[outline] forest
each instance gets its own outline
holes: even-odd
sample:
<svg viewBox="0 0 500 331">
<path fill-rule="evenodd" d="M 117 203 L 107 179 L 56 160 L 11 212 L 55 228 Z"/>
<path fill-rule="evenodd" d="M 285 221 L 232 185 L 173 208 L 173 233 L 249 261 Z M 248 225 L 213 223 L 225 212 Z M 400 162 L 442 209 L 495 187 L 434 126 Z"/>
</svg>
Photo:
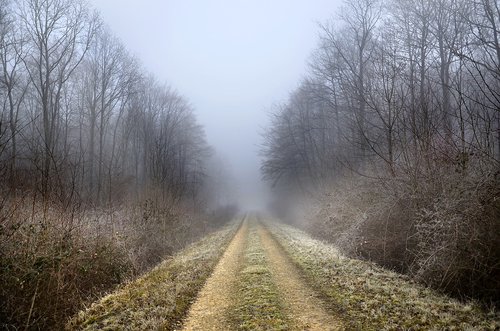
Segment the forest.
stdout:
<svg viewBox="0 0 500 331">
<path fill-rule="evenodd" d="M 348 255 L 374 261 L 388 268 L 402 272 L 423 283 L 459 297 L 480 299 L 488 305 L 498 304 L 500 271 L 500 125 L 500 4 L 494 0 L 424 0 L 412 1 L 347 0 L 339 13 L 319 26 L 320 42 L 310 56 L 308 72 L 287 101 L 274 107 L 271 116 L 271 124 L 264 135 L 262 171 L 264 178 L 274 186 L 277 198 L 271 204 L 275 213 L 336 244 Z"/>
<path fill-rule="evenodd" d="M 87 2 L 70 0 L 0 0 L 0 253 L 0 327 L 15 325 L 25 327 L 54 328 L 84 303 L 132 276 L 144 272 L 170 254 L 203 234 L 217 222 L 208 222 L 216 214 L 219 223 L 235 213 L 234 206 L 217 210 L 212 191 L 216 189 L 211 163 L 212 150 L 188 100 L 145 70 L 138 59 L 132 56 Z"/>
<path fill-rule="evenodd" d="M 496 0 L 340 0 L 334 13 L 322 0 L 303 2 L 230 2 L 215 0 L 211 3 L 152 0 L 145 4 L 91 0 L 0 0 L 0 330 L 99 330 L 103 329 L 220 330 L 356 330 L 499 329 L 500 297 L 500 2 Z M 120 18 L 152 46 L 152 51 L 128 37 Z M 306 44 L 313 39 L 305 30 L 312 17 L 318 18 L 313 27 L 318 38 L 313 50 Z M 308 55 L 306 63 L 293 67 L 302 50 Z M 269 118 L 260 131 L 254 125 L 261 116 Z M 138 17 L 128 22 L 127 9 Z M 165 66 L 152 63 L 156 55 Z"/>
</svg>

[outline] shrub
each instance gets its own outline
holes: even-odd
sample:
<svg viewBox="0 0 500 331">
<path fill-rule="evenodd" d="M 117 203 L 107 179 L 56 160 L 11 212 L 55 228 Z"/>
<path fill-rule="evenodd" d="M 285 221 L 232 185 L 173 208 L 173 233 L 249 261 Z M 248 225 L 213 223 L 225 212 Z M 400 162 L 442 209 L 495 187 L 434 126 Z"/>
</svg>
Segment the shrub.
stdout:
<svg viewBox="0 0 500 331">
<path fill-rule="evenodd" d="M 484 176 L 448 176 L 442 192 L 428 205 L 421 208 L 415 218 L 415 225 L 417 246 L 415 250 L 415 260 L 409 272 L 417 279 L 427 284 L 460 296 L 479 296 L 488 301 L 499 303 L 500 293 L 500 252 L 498 248 L 500 244 L 500 179 L 498 174 L 489 173 Z"/>
<path fill-rule="evenodd" d="M 75 224 L 75 216 L 53 207 L 47 208 L 33 204 L 30 214 L 26 208 L 20 207 L 17 202 L 2 208 L 2 225 L 0 233 L 0 282 L 2 286 L 0 290 L 0 327 L 6 329 L 28 328 L 33 329 L 59 329 L 67 317 L 75 312 L 82 304 L 119 283 L 131 274 L 132 267 L 125 253 L 109 238 L 102 236 L 92 236 L 82 232 L 82 228 Z"/>
<path fill-rule="evenodd" d="M 345 255 L 371 260 L 385 267 L 409 274 L 417 280 L 435 288 L 462 298 L 477 298 L 488 304 L 499 305 L 500 289 L 500 250 L 500 174 L 494 171 L 494 167 L 482 171 L 467 169 L 458 171 L 454 168 L 444 165 L 422 175 L 417 179 L 402 175 L 397 178 L 372 180 L 356 178 L 348 182 L 336 183 L 331 191 L 326 191 L 312 199 L 308 209 L 309 215 L 304 216 L 308 221 L 303 224 L 308 231 L 321 238 L 334 243 Z"/>
<path fill-rule="evenodd" d="M 11 197 L 3 199 L 0 205 L 0 297 L 0 329 L 61 329 L 71 315 L 126 280 L 133 279 L 147 271 L 164 259 L 214 228 L 203 215 L 196 215 L 188 210 L 166 204 L 154 203 L 150 200 L 133 204 L 95 208 L 73 204 L 62 206 L 54 202 L 42 203 L 34 197 Z"/>
</svg>

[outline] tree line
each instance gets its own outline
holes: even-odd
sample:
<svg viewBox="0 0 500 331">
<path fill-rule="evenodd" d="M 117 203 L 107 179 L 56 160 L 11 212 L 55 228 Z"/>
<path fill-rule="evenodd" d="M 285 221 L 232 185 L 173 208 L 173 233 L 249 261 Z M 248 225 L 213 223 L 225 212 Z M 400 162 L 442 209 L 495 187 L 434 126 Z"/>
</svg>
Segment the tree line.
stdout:
<svg viewBox="0 0 500 331">
<path fill-rule="evenodd" d="M 264 132 L 262 175 L 279 192 L 272 208 L 286 216 L 297 204 L 291 199 L 300 194 L 312 201 L 313 207 L 300 215 L 309 230 L 335 243 L 348 255 L 370 259 L 390 268 L 407 273 L 419 281 L 461 297 L 474 297 L 498 305 L 500 269 L 498 265 L 500 237 L 500 104 L 500 3 L 494 0 L 346 0 L 338 15 L 319 27 L 320 42 L 309 57 L 308 72 L 285 102 L 273 108 L 270 127 Z"/>
<path fill-rule="evenodd" d="M 124 281 L 134 279 L 177 251 L 233 218 L 238 211 L 236 205 L 222 207 L 225 175 L 205 139 L 204 131 L 196 119 L 193 107 L 188 100 L 146 70 L 104 23 L 86 0 L 0 0 L 0 285 L 0 329 L 63 329 L 69 317 Z"/>
<path fill-rule="evenodd" d="M 170 87 L 161 83 L 141 66 L 138 60 L 128 52 L 120 40 L 111 33 L 94 10 L 84 0 L 0 0 L 0 174 L 3 179 L 1 187 L 9 192 L 28 191 L 41 197 L 64 202 L 79 200 L 98 205 L 130 197 L 135 198 L 153 190 L 163 197 L 171 199 L 191 199 L 197 203 L 205 175 L 204 162 L 210 154 L 202 128 L 197 122 L 189 102 Z"/>
<path fill-rule="evenodd" d="M 440 164 L 438 160 L 464 170 L 473 158 L 479 162 L 497 166 L 500 160 L 500 12 L 498 1 L 436 0 L 402 1 L 352 0 L 346 1 L 339 16 L 320 26 L 320 42 L 310 58 L 308 75 L 300 83 L 287 102 L 277 107 L 272 116 L 272 124 L 265 135 L 263 174 L 268 180 L 301 186 L 305 183 L 313 183 L 342 172 L 346 168 L 363 172 L 369 159 L 384 167 L 384 175 L 396 176 L 404 174 L 417 180 Z"/>
</svg>

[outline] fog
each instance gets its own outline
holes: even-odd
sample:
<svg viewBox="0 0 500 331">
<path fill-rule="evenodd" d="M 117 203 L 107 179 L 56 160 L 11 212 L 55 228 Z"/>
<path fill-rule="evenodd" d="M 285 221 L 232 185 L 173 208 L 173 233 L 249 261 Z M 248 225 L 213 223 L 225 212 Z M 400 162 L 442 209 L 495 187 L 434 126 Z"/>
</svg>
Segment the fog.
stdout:
<svg viewBox="0 0 500 331">
<path fill-rule="evenodd" d="M 284 101 L 306 71 L 306 65 L 311 51 L 318 43 L 318 23 L 323 22 L 334 15 L 340 1 L 325 0 L 299 1 L 280 0 L 276 1 L 221 1 L 174 1 L 150 0 L 138 2 L 133 0 L 92 0 L 93 5 L 100 11 L 104 21 L 121 40 L 130 52 L 140 59 L 144 66 L 162 80 L 172 86 L 192 103 L 199 121 L 205 128 L 208 143 L 213 146 L 219 157 L 226 161 L 236 183 L 239 203 L 248 208 L 259 208 L 266 204 L 266 186 L 260 180 L 258 148 L 261 143 L 261 133 L 268 120 L 268 112 L 273 104 Z"/>
<path fill-rule="evenodd" d="M 360 329 L 409 328 L 500 328 L 500 283 L 500 2 L 496 0 L 142 0 L 0 0 L 0 266 L 0 321 L 2 328 L 51 330 L 107 327 L 111 328 L 190 329 L 190 318 L 203 311 L 209 320 L 222 323 L 219 330 L 249 325 L 258 329 L 305 329 L 295 322 Z M 302 304 L 301 296 L 323 299 L 331 292 L 344 316 L 337 316 L 327 302 L 308 303 L 332 315 L 334 322 Z M 311 322 L 288 312 L 311 312 Z M 129 291 L 145 293 L 139 300 L 129 300 Z M 118 289 L 88 309 L 90 301 Z M 203 294 L 207 287 L 217 295 L 213 297 Z M 249 269 L 267 270 L 257 273 L 238 272 Z M 282 310 L 282 299 L 293 309 Z M 308 293 L 316 287 L 326 293 Z"/>
</svg>

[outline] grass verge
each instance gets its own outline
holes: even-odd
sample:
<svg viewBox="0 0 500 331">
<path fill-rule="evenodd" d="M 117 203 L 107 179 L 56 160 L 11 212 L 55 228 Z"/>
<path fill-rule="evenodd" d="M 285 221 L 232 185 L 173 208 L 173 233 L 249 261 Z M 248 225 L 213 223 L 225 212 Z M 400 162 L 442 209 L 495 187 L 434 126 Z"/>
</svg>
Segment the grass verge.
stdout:
<svg viewBox="0 0 500 331">
<path fill-rule="evenodd" d="M 239 276 L 237 283 L 237 290 L 235 293 L 235 307 L 227 312 L 227 318 L 233 329 L 238 330 L 290 330 L 289 321 L 284 313 L 283 303 L 279 295 L 279 291 L 273 281 L 269 263 L 258 235 L 255 222 L 251 222 L 249 236 L 244 257 L 244 264 Z"/>
<path fill-rule="evenodd" d="M 345 317 L 346 328 L 356 330 L 392 330 L 396 329 L 421 330 L 498 330 L 500 323 L 498 314 L 485 312 L 475 303 L 461 303 L 413 282 L 407 277 L 384 269 L 372 263 L 343 257 L 334 247 L 312 238 L 304 232 L 289 226 L 272 222 L 267 224 L 270 231 L 290 256 L 293 262 L 300 268 L 311 285 Z"/>
<path fill-rule="evenodd" d="M 219 260 L 237 230 L 239 222 L 232 222 L 221 230 L 216 232 L 193 244 L 161 263 L 150 272 L 94 303 L 87 309 L 80 312 L 67 323 L 66 330 L 109 330 L 124 329 L 128 330 L 153 329 L 172 330 L 178 326 L 179 322 L 185 315 L 192 302 Z"/>
</svg>

